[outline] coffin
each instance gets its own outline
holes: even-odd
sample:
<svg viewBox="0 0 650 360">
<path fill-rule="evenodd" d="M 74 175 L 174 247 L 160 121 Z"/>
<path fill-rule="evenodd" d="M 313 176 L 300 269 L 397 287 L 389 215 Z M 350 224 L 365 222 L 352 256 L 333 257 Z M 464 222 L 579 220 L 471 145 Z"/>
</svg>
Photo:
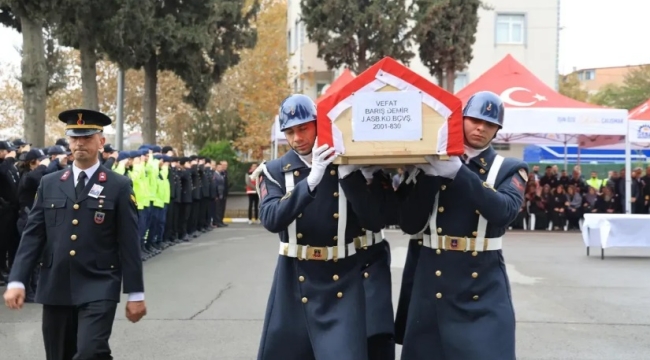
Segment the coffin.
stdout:
<svg viewBox="0 0 650 360">
<path fill-rule="evenodd" d="M 463 154 L 462 101 L 452 94 L 425 79 L 390 57 L 386 57 L 365 71 L 341 88 L 320 101 L 317 105 L 317 121 L 318 145 L 327 144 L 335 148 L 338 155 L 335 164 L 381 165 L 400 165 L 426 163 L 424 156 L 431 155 L 445 159 L 451 156 Z"/>
</svg>

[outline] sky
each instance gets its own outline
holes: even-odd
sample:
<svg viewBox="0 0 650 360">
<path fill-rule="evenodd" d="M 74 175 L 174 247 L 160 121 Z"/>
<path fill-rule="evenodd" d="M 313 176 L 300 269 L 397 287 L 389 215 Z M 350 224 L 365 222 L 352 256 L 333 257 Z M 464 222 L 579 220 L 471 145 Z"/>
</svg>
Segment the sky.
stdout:
<svg viewBox="0 0 650 360">
<path fill-rule="evenodd" d="M 561 74 L 569 73 L 575 68 L 579 69 L 612 66 L 650 64 L 650 51 L 644 38 L 650 24 L 650 1 L 638 0 L 561 0 L 560 27 L 560 48 L 559 70 Z M 0 62 L 5 63 L 9 62 L 19 66 L 20 58 L 14 47 L 21 45 L 21 36 L 12 30 L 0 27 Z M 519 1 L 534 2 L 537 0 L 520 0 Z"/>
</svg>

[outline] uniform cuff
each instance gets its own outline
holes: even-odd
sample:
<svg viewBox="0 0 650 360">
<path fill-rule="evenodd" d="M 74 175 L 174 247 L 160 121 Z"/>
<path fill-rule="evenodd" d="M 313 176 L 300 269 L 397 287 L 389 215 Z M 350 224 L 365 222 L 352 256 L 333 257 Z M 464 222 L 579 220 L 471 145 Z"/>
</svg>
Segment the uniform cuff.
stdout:
<svg viewBox="0 0 650 360">
<path fill-rule="evenodd" d="M 24 291 L 25 287 L 24 284 L 21 282 L 15 281 L 11 281 L 13 282 L 9 282 L 7 286 L 7 289 L 15 289 L 13 288 L 23 289 Z"/>
<path fill-rule="evenodd" d="M 143 292 L 138 292 L 140 293 L 132 293 L 128 294 L 128 301 L 131 302 L 144 301 L 145 297 Z"/>
</svg>

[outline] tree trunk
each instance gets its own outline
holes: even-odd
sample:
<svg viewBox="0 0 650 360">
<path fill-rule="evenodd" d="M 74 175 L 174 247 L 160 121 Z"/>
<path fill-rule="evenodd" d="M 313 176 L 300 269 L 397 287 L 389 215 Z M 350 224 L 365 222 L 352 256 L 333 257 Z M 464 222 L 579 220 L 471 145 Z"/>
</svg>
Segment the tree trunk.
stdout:
<svg viewBox="0 0 650 360">
<path fill-rule="evenodd" d="M 448 69 L 445 73 L 445 89 L 449 92 L 453 94 L 454 92 L 455 79 L 456 75 L 454 69 L 452 68 L 453 69 Z"/>
<path fill-rule="evenodd" d="M 20 16 L 22 30 L 23 44 L 21 66 L 21 79 L 23 94 L 23 101 L 24 117 L 23 121 L 24 139 L 29 142 L 35 147 L 43 147 L 45 140 L 45 127 L 48 75 L 45 54 L 45 47 L 42 22 L 30 19 L 26 16 Z"/>
<path fill-rule="evenodd" d="M 98 96 L 97 73 L 96 69 L 97 57 L 94 46 L 90 40 L 83 36 L 81 36 L 79 45 L 81 68 L 82 89 L 83 105 L 84 108 L 92 110 L 99 111 Z"/>
<path fill-rule="evenodd" d="M 144 88 L 143 110 L 142 137 L 145 144 L 155 144 L 156 142 L 157 121 L 156 117 L 157 101 L 157 95 L 156 91 L 157 87 L 157 58 L 154 53 L 149 60 L 144 66 L 145 73 Z"/>
</svg>

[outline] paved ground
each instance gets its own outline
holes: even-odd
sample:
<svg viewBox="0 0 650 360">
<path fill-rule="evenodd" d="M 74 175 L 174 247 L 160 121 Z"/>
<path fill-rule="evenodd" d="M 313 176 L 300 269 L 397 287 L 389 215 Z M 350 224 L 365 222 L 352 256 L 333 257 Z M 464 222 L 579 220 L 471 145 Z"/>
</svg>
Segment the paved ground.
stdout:
<svg viewBox="0 0 650 360">
<path fill-rule="evenodd" d="M 650 250 L 612 249 L 608 251 L 609 257 L 603 261 L 597 256 L 586 257 L 579 234 L 511 233 L 507 237 L 505 254 L 513 287 L 518 323 L 518 353 L 521 360 L 650 360 Z M 275 261 L 276 238 L 258 226 L 236 225 L 216 230 L 188 244 L 178 245 L 146 263 L 146 289 L 149 314 L 144 321 L 134 325 L 125 320 L 122 313 L 118 314 L 112 339 L 115 358 L 123 360 L 218 360 L 255 359 L 266 302 Z M 0 359 L 15 360 L 22 359 L 37 360 L 44 359 L 40 330 L 40 306 L 31 304 L 19 313 L 0 307 Z M 394 293 L 396 298 L 406 251 L 406 240 L 395 231 L 389 231 L 393 252 Z"/>
</svg>

